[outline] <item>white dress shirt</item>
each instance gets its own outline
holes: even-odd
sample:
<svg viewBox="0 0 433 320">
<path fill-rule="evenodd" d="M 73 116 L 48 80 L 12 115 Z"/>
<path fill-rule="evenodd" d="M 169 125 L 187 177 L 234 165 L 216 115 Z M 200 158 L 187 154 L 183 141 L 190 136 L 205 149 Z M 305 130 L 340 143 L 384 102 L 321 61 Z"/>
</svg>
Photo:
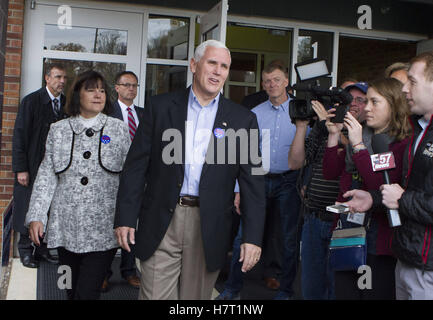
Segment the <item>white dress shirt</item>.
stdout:
<svg viewBox="0 0 433 320">
<path fill-rule="evenodd" d="M 46 89 L 51 100 L 52 107 L 54 112 L 55 112 L 53 100 L 56 99 L 57 99 L 59 104 L 59 108 L 61 108 L 61 98 L 60 100 L 61 95 L 59 95 L 56 97 L 52 94 L 48 88 L 47 86 Z"/>
<path fill-rule="evenodd" d="M 137 114 L 135 110 L 134 104 L 127 106 L 119 100 L 118 99 L 118 103 L 121 109 L 123 118 L 123 120 L 128 126 L 128 113 L 127 108 L 131 108 L 133 117 L 134 117 L 135 123 L 138 128 L 139 122 L 139 120 Z"/>
</svg>

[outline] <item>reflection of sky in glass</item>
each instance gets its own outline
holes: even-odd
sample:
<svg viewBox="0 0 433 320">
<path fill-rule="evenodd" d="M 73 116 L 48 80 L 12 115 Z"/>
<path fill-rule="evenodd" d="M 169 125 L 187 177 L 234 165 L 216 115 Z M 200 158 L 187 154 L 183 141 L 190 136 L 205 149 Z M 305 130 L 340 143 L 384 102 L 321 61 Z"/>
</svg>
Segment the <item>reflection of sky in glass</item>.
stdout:
<svg viewBox="0 0 433 320">
<path fill-rule="evenodd" d="M 95 39 L 96 28 L 73 27 L 72 29 L 60 29 L 55 25 L 45 25 L 45 41 L 44 45 L 48 50 L 52 50 L 54 46 L 58 45 L 61 43 L 74 43 L 82 45 L 85 49 L 84 53 L 85 52 L 93 52 L 93 48 Z"/>
<path fill-rule="evenodd" d="M 187 59 L 188 37 L 189 21 L 190 20 L 172 17 L 150 16 L 148 24 L 148 57 L 152 58 L 173 59 L 178 59 L 183 60 Z"/>
<path fill-rule="evenodd" d="M 59 29 L 57 25 L 45 25 L 45 33 L 44 48 L 50 50 L 73 51 L 87 52 L 94 53 L 96 31 L 98 30 L 98 40 L 103 35 L 109 36 L 111 34 L 116 34 L 119 35 L 116 43 L 119 48 L 123 44 L 126 48 L 127 40 L 127 31 L 81 27 L 72 27 L 72 29 Z M 63 48 L 67 44 L 73 44 L 74 50 L 69 45 L 67 49 Z M 120 54 L 116 52 L 105 52 L 103 53 Z M 57 48 L 60 44 L 64 44 L 61 49 Z"/>
<path fill-rule="evenodd" d="M 157 39 L 158 38 L 162 36 L 167 34 L 171 30 L 175 30 L 182 27 L 187 25 L 187 22 L 174 18 L 172 18 L 150 17 L 149 22 L 149 30 L 148 34 L 149 40 Z"/>
</svg>

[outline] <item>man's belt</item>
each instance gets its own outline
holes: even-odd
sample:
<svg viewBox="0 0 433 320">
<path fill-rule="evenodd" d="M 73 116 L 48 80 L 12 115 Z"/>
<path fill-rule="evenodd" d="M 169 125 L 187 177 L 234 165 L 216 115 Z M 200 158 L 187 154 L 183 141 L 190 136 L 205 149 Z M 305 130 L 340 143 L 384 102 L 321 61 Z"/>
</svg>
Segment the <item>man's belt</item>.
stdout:
<svg viewBox="0 0 433 320">
<path fill-rule="evenodd" d="M 199 197 L 193 196 L 182 196 L 178 198 L 178 203 L 180 206 L 195 207 L 199 207 L 200 205 Z"/>
</svg>

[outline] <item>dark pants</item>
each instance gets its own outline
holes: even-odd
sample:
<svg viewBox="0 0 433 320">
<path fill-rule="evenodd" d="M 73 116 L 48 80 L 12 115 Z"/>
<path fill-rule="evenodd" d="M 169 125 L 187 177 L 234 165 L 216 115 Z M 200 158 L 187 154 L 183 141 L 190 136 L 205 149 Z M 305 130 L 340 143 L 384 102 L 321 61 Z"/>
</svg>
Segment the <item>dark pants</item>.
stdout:
<svg viewBox="0 0 433 320">
<path fill-rule="evenodd" d="M 136 276 L 136 267 L 135 256 L 133 252 L 127 252 L 126 250 L 122 249 L 121 250 L 121 259 L 120 270 L 122 278 L 126 279 L 131 276 Z M 111 264 L 113 263 L 110 263 L 107 270 L 107 274 L 106 278 L 108 279 L 112 276 L 113 272 L 111 269 Z M 114 260 L 114 255 L 113 258 Z"/>
<path fill-rule="evenodd" d="M 106 271 L 110 265 L 117 250 L 117 248 L 111 250 L 85 253 L 80 253 L 80 254 L 71 252 L 62 247 L 61 246 L 58 250 L 60 265 L 67 265 L 71 268 L 72 276 L 72 289 L 66 289 L 69 300 L 95 300 L 100 299 L 101 289 L 106 273 Z"/>
<path fill-rule="evenodd" d="M 375 255 L 367 254 L 367 265 L 371 268 L 372 280 L 371 279 L 372 289 L 366 289 L 360 290 L 358 287 L 358 279 L 366 273 L 359 274 L 355 271 L 339 271 L 335 272 L 335 292 L 337 300 L 395 300 L 395 272 L 396 260 L 393 256 L 379 255 Z"/>
<path fill-rule="evenodd" d="M 241 269 L 243 262 L 239 262 L 240 256 L 240 246 L 242 242 L 242 224 L 240 224 L 237 235 L 234 240 L 233 245 L 232 257 L 230 267 L 228 278 L 225 284 L 225 289 L 229 291 L 234 294 L 239 294 L 243 286 L 243 273 Z"/>
<path fill-rule="evenodd" d="M 299 230 L 298 226 L 300 209 L 300 200 L 296 188 L 296 183 L 299 171 L 291 171 L 285 174 L 265 177 L 266 199 L 266 220 L 263 247 L 265 270 L 265 277 L 276 277 L 280 278 L 280 290 L 291 296 L 293 295 L 293 283 L 296 277 L 299 254 Z"/>
<path fill-rule="evenodd" d="M 25 256 L 30 256 L 34 254 L 37 255 L 42 255 L 48 252 L 47 245 L 47 244 L 41 241 L 41 242 L 40 246 L 35 246 L 32 242 L 29 237 L 29 229 L 25 228 L 26 232 L 20 233 L 20 237 L 18 243 L 18 249 L 20 257 L 22 258 Z"/>
<path fill-rule="evenodd" d="M 335 299 L 334 290 L 334 272 L 331 271 L 328 258 L 329 252 L 329 245 L 332 234 L 334 221 L 324 221 L 317 217 L 317 211 L 313 210 L 305 214 L 302 235 L 301 264 L 301 284 L 303 300 L 330 300 Z"/>
<path fill-rule="evenodd" d="M 288 173 L 271 178 L 267 176 L 265 180 L 266 192 L 266 214 L 265 231 L 263 243 L 263 257 L 265 266 L 264 277 L 271 277 L 280 278 L 281 283 L 280 290 L 286 292 L 289 296 L 293 296 L 293 283 L 296 276 L 297 268 L 297 263 L 299 256 L 299 240 L 298 223 L 300 207 L 300 199 L 296 190 L 296 182 L 298 175 L 298 171 L 292 171 Z M 238 261 L 240 256 L 240 247 L 242 240 L 242 223 L 239 228 L 238 233 L 233 243 L 233 250 L 229 276 L 224 288 L 234 293 L 239 293 L 243 283 L 241 267 L 243 263 Z"/>
</svg>

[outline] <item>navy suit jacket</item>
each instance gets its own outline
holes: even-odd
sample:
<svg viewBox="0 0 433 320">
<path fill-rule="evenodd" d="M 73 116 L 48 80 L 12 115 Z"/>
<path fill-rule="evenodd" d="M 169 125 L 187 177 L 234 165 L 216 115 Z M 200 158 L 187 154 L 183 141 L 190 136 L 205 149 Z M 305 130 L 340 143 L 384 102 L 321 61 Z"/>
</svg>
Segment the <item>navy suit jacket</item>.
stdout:
<svg viewBox="0 0 433 320">
<path fill-rule="evenodd" d="M 109 115 L 115 118 L 119 119 L 123 121 L 123 116 L 121 108 L 118 102 L 118 100 L 116 100 L 113 104 L 113 112 Z M 134 105 L 134 108 L 136 112 L 140 123 L 141 123 L 144 113 L 144 109 Z"/>
</svg>

